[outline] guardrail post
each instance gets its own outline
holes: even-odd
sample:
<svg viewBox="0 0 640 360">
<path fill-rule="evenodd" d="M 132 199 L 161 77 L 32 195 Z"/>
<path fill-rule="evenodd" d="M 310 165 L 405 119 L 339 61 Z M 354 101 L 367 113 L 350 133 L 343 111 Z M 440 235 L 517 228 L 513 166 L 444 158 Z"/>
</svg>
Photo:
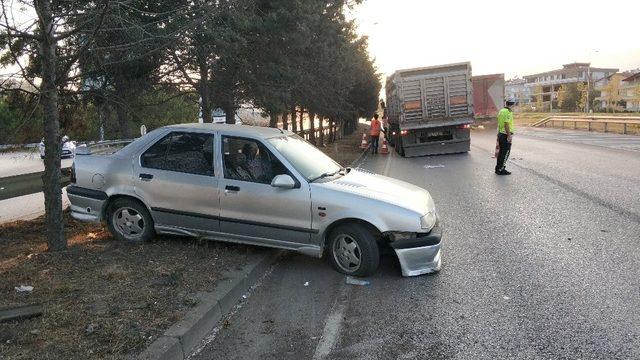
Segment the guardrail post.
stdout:
<svg viewBox="0 0 640 360">
<path fill-rule="evenodd" d="M 577 121 L 574 121 L 574 125 L 573 128 L 574 130 L 577 129 Z"/>
<path fill-rule="evenodd" d="M 564 129 L 565 121 L 566 120 L 562 120 L 561 123 L 561 128 Z"/>
<path fill-rule="evenodd" d="M 627 123 L 623 123 L 623 134 L 627 134 Z"/>
<path fill-rule="evenodd" d="M 604 132 L 606 133 L 608 130 L 608 123 L 606 122 L 604 122 Z"/>
</svg>

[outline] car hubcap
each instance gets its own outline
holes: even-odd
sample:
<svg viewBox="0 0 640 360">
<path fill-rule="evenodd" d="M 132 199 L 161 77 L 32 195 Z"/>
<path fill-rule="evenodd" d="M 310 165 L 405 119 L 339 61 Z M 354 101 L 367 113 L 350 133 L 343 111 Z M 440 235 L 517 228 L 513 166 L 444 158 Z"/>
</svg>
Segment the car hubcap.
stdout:
<svg viewBox="0 0 640 360">
<path fill-rule="evenodd" d="M 361 262 L 361 251 L 356 241 L 348 235 L 343 234 L 338 236 L 338 237 L 334 243 L 333 250 L 333 255 L 339 267 L 346 272 L 354 272 L 359 269 Z"/>
<path fill-rule="evenodd" d="M 128 239 L 135 239 L 140 237 L 144 231 L 145 225 L 143 217 L 138 212 L 131 208 L 120 208 L 113 214 L 113 223 L 116 230 L 123 236 Z"/>
</svg>

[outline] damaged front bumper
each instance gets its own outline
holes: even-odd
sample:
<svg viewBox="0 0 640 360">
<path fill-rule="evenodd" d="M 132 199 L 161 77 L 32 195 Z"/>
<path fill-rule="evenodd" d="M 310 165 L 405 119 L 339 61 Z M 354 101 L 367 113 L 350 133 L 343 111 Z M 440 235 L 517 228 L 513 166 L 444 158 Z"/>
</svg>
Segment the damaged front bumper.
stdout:
<svg viewBox="0 0 640 360">
<path fill-rule="evenodd" d="M 436 272 L 440 270 L 441 266 L 441 251 L 442 229 L 437 223 L 428 234 L 418 234 L 414 237 L 406 239 L 393 241 L 389 243 L 396 253 L 400 263 L 403 276 L 414 276 Z"/>
</svg>

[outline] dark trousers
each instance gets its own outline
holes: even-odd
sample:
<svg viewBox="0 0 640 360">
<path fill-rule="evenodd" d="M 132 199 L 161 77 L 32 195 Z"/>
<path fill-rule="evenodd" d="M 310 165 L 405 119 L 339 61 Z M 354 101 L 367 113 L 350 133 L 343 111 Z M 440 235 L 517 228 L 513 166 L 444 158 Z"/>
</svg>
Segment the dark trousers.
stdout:
<svg viewBox="0 0 640 360">
<path fill-rule="evenodd" d="M 511 143 L 507 139 L 507 134 L 499 133 L 498 135 L 499 151 L 497 159 L 497 163 L 494 171 L 501 171 L 505 169 L 506 165 L 509 155 L 511 147 Z"/>
<path fill-rule="evenodd" d="M 372 150 L 372 153 L 376 154 L 378 153 L 379 135 L 371 135 L 371 141 L 370 145 Z"/>
</svg>

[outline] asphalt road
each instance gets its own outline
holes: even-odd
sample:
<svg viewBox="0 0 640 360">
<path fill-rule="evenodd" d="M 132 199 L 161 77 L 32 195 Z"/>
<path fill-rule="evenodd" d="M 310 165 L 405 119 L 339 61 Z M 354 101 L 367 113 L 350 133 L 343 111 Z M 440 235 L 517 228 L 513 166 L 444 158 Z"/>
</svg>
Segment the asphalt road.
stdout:
<svg viewBox="0 0 640 360">
<path fill-rule="evenodd" d="M 471 153 L 406 159 L 393 155 L 366 158 L 363 167 L 425 187 L 432 193 L 445 228 L 443 266 L 441 273 L 411 278 L 402 278 L 395 255 L 385 254 L 379 273 L 369 279 L 371 286 L 346 285 L 345 277 L 333 271 L 325 261 L 291 253 L 281 260 L 235 314 L 213 333 L 195 359 L 521 359 L 640 359 L 640 195 L 640 152 L 557 139 L 557 133 L 528 130 L 515 137 L 510 168 L 514 175 L 501 177 L 493 174 L 494 160 L 490 156 L 496 139 L 493 131 L 473 132 Z"/>
</svg>

